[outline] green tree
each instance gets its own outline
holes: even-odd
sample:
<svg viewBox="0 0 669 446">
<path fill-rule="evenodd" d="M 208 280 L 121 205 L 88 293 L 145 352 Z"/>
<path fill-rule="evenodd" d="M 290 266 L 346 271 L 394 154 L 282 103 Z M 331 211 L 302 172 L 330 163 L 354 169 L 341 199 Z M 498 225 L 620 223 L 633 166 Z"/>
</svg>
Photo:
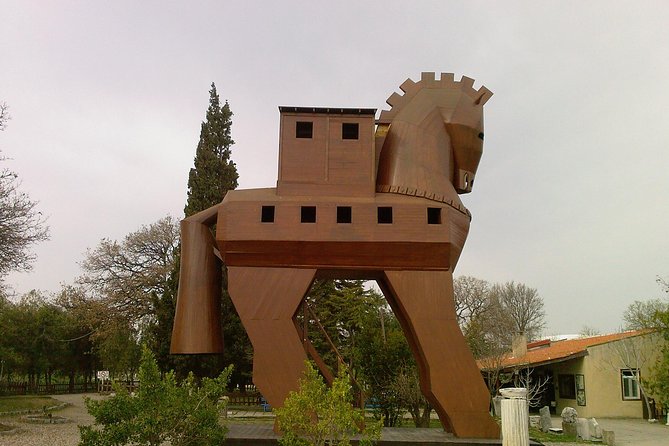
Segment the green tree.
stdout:
<svg viewBox="0 0 669 446">
<path fill-rule="evenodd" d="M 206 209 L 222 201 L 227 191 L 235 189 L 238 185 L 238 174 L 235 163 L 231 159 L 231 147 L 234 143 L 231 137 L 232 115 L 228 102 L 221 106 L 219 96 L 214 83 L 212 83 L 210 92 L 209 105 L 206 114 L 206 119 L 201 125 L 200 138 L 196 150 L 194 162 L 194 167 L 189 170 L 187 201 L 184 212 L 187 217 Z"/>
<path fill-rule="evenodd" d="M 170 288 L 159 296 L 160 301 L 156 306 L 160 310 L 157 325 L 153 331 L 161 336 L 154 337 L 153 346 L 160 353 L 161 367 L 174 366 L 179 373 L 190 369 L 200 376 L 215 376 L 225 364 L 234 364 L 234 372 L 231 378 L 233 384 L 242 386 L 249 382 L 252 366 L 252 347 L 232 302 L 227 292 L 227 275 L 224 267 L 223 272 L 221 307 L 221 318 L 225 347 L 222 357 L 213 356 L 209 357 L 184 355 L 178 358 L 166 356 L 169 350 L 178 286 L 179 261 L 177 257 L 174 264 Z M 231 148 L 234 143 L 231 137 L 232 114 L 227 100 L 222 106 L 215 84 L 211 84 L 209 103 L 205 120 L 201 125 L 201 132 L 194 159 L 194 167 L 189 170 L 187 201 L 184 210 L 186 218 L 221 202 L 229 190 L 235 189 L 238 185 L 238 175 L 235 163 L 231 160 Z"/>
<path fill-rule="evenodd" d="M 291 392 L 284 403 L 283 407 L 276 410 L 278 424 L 283 433 L 280 444 L 287 446 L 296 446 L 311 445 L 315 446 L 334 445 L 349 445 L 351 437 L 362 431 L 362 439 L 360 444 L 368 444 L 380 438 L 380 423 L 372 423 L 365 427 L 364 410 L 353 408 L 350 380 L 345 366 L 340 367 L 339 372 L 332 385 L 328 387 L 311 362 L 306 361 L 305 377 L 300 381 L 300 386 L 298 392 Z"/>
<path fill-rule="evenodd" d="M 331 370 L 336 370 L 341 362 L 345 363 L 354 381 L 374 408 L 376 416 L 383 419 L 386 426 L 394 426 L 400 422 L 402 414 L 408 409 L 416 425 L 423 426 L 429 423 L 430 406 L 422 395 L 419 387 L 416 363 L 400 325 L 382 295 L 372 289 L 365 289 L 363 280 L 316 280 L 306 299 L 307 310 L 300 313 L 298 320 L 303 329 L 306 325 L 309 340 Z"/>
<path fill-rule="evenodd" d="M 80 319 L 71 311 L 65 308 L 59 306 L 61 312 L 62 324 L 63 328 L 59 342 L 62 342 L 63 347 L 57 359 L 58 369 L 64 375 L 68 377 L 70 388 L 73 390 L 75 382 L 78 376 L 82 377 L 88 383 L 92 382 L 95 370 L 94 366 L 97 358 L 93 351 L 94 347 L 91 337 L 92 333 L 86 322 Z"/>
<path fill-rule="evenodd" d="M 192 374 L 185 381 L 178 383 L 173 373 L 168 373 L 162 378 L 154 356 L 148 348 L 144 346 L 139 374 L 140 385 L 136 395 L 132 396 L 122 387 L 115 388 L 116 395 L 108 399 L 95 401 L 88 399 L 86 403 L 89 413 L 95 417 L 95 426 L 80 426 L 81 439 L 79 446 L 108 445 L 161 445 L 167 442 L 174 446 L 217 446 L 224 443 L 226 428 L 220 424 L 219 413 L 222 408 L 220 400 L 225 393 L 231 367 L 226 368 L 216 379 L 204 379 L 198 387 Z"/>
<path fill-rule="evenodd" d="M 659 330 L 663 337 L 663 342 L 661 345 L 661 354 L 651 369 L 649 377 L 642 380 L 655 400 L 659 402 L 664 408 L 669 407 L 669 305 L 664 301 L 657 299 L 644 302 L 636 301 L 628 307 L 624 315 L 624 319 L 629 326 L 641 328 L 650 328 Z M 669 282 L 665 279 L 658 277 L 656 281 L 664 292 L 669 293 Z"/>
<path fill-rule="evenodd" d="M 308 313 L 300 315 L 299 321 L 304 325 L 305 317 L 308 325 L 307 330 L 310 341 L 332 370 L 336 370 L 339 361 L 344 360 L 355 377 L 358 362 L 361 358 L 356 353 L 359 337 L 368 324 L 372 324 L 380 329 L 378 322 L 379 314 L 385 305 L 384 297 L 372 289 L 365 289 L 363 280 L 323 280 L 317 279 L 314 283 L 305 300 Z M 334 348 L 339 353 L 340 357 L 335 353 Z"/>
<path fill-rule="evenodd" d="M 68 376 L 72 385 L 77 375 L 86 376 L 91 374 L 90 343 L 85 328 L 75 316 L 66 309 L 47 299 L 40 293 L 34 290 L 24 295 L 16 305 L 4 299 L 0 305 L 0 358 L 6 377 L 20 380 L 27 380 L 31 387 L 41 383 L 50 384 L 54 376 Z"/>
<path fill-rule="evenodd" d="M 405 370 L 411 368 L 415 369 L 416 364 L 403 332 L 397 320 L 389 309 L 382 309 L 375 318 L 370 318 L 361 333 L 356 351 L 359 358 L 358 362 L 360 369 L 361 380 L 365 383 L 368 400 L 372 405 L 377 418 L 382 419 L 385 426 L 389 427 L 399 425 L 405 407 L 397 381 L 397 377 Z"/>
</svg>

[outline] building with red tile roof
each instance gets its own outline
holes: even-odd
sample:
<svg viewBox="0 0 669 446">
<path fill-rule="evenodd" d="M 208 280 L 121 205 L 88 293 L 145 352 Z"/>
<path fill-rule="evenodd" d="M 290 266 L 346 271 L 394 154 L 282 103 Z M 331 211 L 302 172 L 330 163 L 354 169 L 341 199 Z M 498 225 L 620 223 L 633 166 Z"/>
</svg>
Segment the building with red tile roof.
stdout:
<svg viewBox="0 0 669 446">
<path fill-rule="evenodd" d="M 615 417 L 648 418 L 648 410 L 643 401 L 644 396 L 638 380 L 649 373 L 649 367 L 654 364 L 660 349 L 661 336 L 648 330 L 640 330 L 573 339 L 544 340 L 514 345 L 515 351 L 497 358 L 489 358 L 479 361 L 479 366 L 484 374 L 490 376 L 491 369 L 498 369 L 503 373 L 516 375 L 530 371 L 534 382 L 546 381 L 547 385 L 539 396 L 539 407 L 548 405 L 553 413 L 559 414 L 564 407 L 574 407 L 581 417 Z M 651 413 L 656 409 L 651 404 Z"/>
</svg>

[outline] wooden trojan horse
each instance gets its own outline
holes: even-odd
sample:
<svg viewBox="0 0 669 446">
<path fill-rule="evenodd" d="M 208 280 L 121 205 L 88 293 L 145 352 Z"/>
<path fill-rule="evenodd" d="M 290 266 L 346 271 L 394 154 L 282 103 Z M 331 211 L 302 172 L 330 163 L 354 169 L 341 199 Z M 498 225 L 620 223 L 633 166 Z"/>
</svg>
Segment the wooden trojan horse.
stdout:
<svg viewBox="0 0 669 446">
<path fill-rule="evenodd" d="M 295 322 L 296 313 L 315 278 L 348 278 L 376 280 L 400 323 L 419 367 L 422 391 L 436 411 L 445 429 L 460 437 L 499 438 L 499 428 L 488 413 L 490 396 L 457 323 L 454 307 L 452 273 L 465 242 L 471 217 L 457 195 L 470 192 L 483 149 L 483 105 L 493 94 L 484 87 L 474 91 L 470 77 L 455 81 L 452 74 L 442 74 L 438 81 L 433 73 L 423 73 L 419 83 L 409 79 L 401 85 L 404 95 L 394 93 L 387 101 L 392 109 L 382 112 L 376 122 L 374 109 L 280 107 L 279 177 L 276 188 L 229 191 L 222 203 L 182 221 L 182 245 L 180 279 L 171 353 L 215 353 L 223 350 L 219 313 L 221 261 L 228 267 L 228 291 L 254 346 L 253 381 L 271 405 L 279 408 L 291 390 L 296 390 L 310 351 Z M 216 224 L 215 239 L 210 228 Z"/>
</svg>

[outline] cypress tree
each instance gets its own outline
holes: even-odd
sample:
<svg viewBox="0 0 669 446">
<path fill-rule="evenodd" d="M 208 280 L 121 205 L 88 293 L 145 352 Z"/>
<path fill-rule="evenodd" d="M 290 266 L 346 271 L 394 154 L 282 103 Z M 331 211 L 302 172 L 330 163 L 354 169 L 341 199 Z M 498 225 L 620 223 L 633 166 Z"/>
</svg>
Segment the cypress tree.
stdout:
<svg viewBox="0 0 669 446">
<path fill-rule="evenodd" d="M 201 125 L 201 131 L 194 161 L 194 167 L 190 169 L 188 183 L 187 203 L 184 212 L 187 217 L 217 204 L 223 199 L 228 190 L 234 190 L 238 185 L 238 173 L 235 165 L 231 158 L 231 147 L 234 143 L 231 137 L 232 115 L 228 102 L 221 106 L 219 96 L 214 83 L 211 84 L 210 99 L 205 121 Z"/>
<path fill-rule="evenodd" d="M 174 368 L 179 376 L 192 371 L 198 376 L 216 376 L 229 364 L 234 364 L 234 369 L 230 384 L 241 386 L 250 382 L 252 363 L 252 347 L 227 291 L 227 275 L 224 267 L 221 310 L 225 348 L 224 355 L 208 358 L 201 356 L 167 356 L 175 310 L 178 281 L 179 257 L 175 263 L 175 270 L 170 279 L 170 287 L 162 297 L 158 319 L 158 326 L 154 332 L 154 350 L 162 370 Z M 201 130 L 194 160 L 194 167 L 189 170 L 187 201 L 184 210 L 186 218 L 221 202 L 229 190 L 235 189 L 238 185 L 238 174 L 235 163 L 231 159 L 231 147 L 234 143 L 231 136 L 232 112 L 227 101 L 221 106 L 216 86 L 212 82 L 208 107 L 205 120 L 201 125 Z"/>
</svg>

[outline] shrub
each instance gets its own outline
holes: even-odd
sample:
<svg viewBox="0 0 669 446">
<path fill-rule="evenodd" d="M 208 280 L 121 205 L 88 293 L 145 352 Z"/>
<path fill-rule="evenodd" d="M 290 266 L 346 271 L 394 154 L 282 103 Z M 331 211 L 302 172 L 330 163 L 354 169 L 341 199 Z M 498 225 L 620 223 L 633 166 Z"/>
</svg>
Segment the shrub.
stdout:
<svg viewBox="0 0 669 446">
<path fill-rule="evenodd" d="M 136 394 L 129 394 L 122 385 L 115 387 L 116 396 L 98 401 L 86 399 L 86 405 L 89 412 L 95 419 L 95 426 L 79 426 L 81 436 L 79 446 L 145 445 L 155 446 L 167 441 L 173 446 L 218 446 L 223 443 L 227 429 L 219 422 L 219 412 L 223 409 L 219 400 L 225 393 L 232 366 L 227 367 L 216 379 L 203 379 L 201 385 L 197 386 L 192 372 L 182 383 L 177 383 L 173 373 L 167 373 L 162 380 L 154 355 L 145 345 L 143 349 L 139 372 L 140 386 Z"/>
<path fill-rule="evenodd" d="M 370 444 L 380 438 L 382 420 L 365 426 L 364 411 L 353 407 L 352 402 L 351 387 L 346 368 L 342 365 L 337 376 L 329 389 L 310 361 L 306 361 L 305 377 L 300 381 L 299 391 L 290 393 L 282 408 L 276 409 L 278 425 L 283 434 L 279 442 L 285 446 L 298 446 L 349 445 L 351 436 L 362 433 L 361 445 Z"/>
</svg>

